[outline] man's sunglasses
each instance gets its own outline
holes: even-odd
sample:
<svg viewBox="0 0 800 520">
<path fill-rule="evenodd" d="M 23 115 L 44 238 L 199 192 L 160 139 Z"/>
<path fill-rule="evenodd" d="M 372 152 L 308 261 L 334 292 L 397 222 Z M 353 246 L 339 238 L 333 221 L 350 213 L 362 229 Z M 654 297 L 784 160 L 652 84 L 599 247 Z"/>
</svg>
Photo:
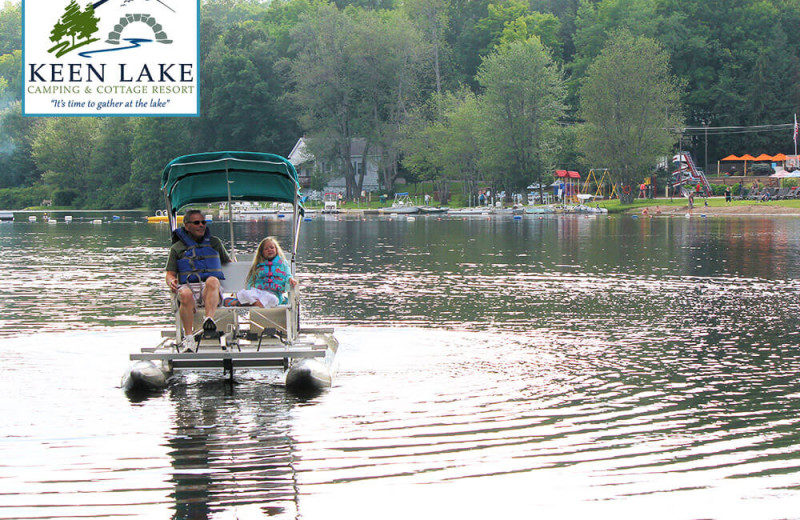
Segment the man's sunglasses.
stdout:
<svg viewBox="0 0 800 520">
<path fill-rule="evenodd" d="M 206 221 L 204 220 L 195 220 L 193 221 L 189 221 L 190 224 L 197 225 L 206 225 Z"/>
</svg>

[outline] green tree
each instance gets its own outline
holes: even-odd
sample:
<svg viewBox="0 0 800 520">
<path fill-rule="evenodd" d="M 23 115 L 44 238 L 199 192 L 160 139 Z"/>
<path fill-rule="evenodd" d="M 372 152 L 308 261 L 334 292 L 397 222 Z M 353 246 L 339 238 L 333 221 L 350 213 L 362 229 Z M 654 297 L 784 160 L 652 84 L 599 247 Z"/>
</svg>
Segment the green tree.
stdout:
<svg viewBox="0 0 800 520">
<path fill-rule="evenodd" d="M 4 98 L 0 99 L 0 108 L 12 100 L 19 100 L 22 89 L 21 80 L 22 76 L 21 72 L 22 58 L 20 49 L 7 54 L 0 55 L 0 79 L 4 80 L 6 84 Z"/>
<path fill-rule="evenodd" d="M 528 2 L 521 0 L 502 0 L 495 3 L 489 3 L 486 16 L 478 22 L 478 28 L 484 32 L 487 38 L 486 46 L 480 52 L 481 56 L 487 56 L 500 44 L 503 33 L 507 25 L 529 14 L 530 10 Z"/>
<path fill-rule="evenodd" d="M 213 21 L 215 27 L 222 31 L 227 29 L 232 26 L 259 19 L 265 16 L 267 11 L 273 7 L 273 4 L 285 4 L 287 0 L 278 0 L 270 2 L 261 2 L 257 0 L 205 0 L 201 6 L 201 20 Z"/>
<path fill-rule="evenodd" d="M 343 168 L 349 197 L 355 193 L 355 176 L 351 155 L 351 141 L 355 138 L 358 115 L 357 104 L 357 82 L 358 72 L 352 56 L 352 41 L 350 37 L 356 30 L 356 26 L 350 18 L 333 6 L 321 5 L 312 13 L 304 14 L 293 32 L 295 58 L 291 62 L 292 77 L 296 87 L 290 97 L 302 108 L 301 123 L 314 137 L 308 143 L 310 151 L 316 158 L 318 162 L 337 163 Z"/>
<path fill-rule="evenodd" d="M 800 19 L 800 1 L 796 0 L 687 0 L 658 0 L 661 22 L 658 39 L 670 53 L 674 73 L 687 81 L 683 98 L 688 126 L 742 126 L 790 123 L 800 101 L 800 70 L 797 66 L 800 56 L 795 36 Z M 788 152 L 792 147 L 791 132 L 766 133 L 740 132 L 714 135 L 706 141 L 703 131 L 694 136 L 688 144 L 699 164 L 712 163 L 730 153 Z M 707 144 L 709 158 L 704 157 Z"/>
<path fill-rule="evenodd" d="M 478 73 L 478 80 L 484 89 L 481 103 L 484 125 L 481 141 L 483 146 L 482 164 L 490 179 L 509 191 L 523 188 L 535 180 L 541 184 L 543 174 L 552 172 L 557 150 L 558 121 L 563 117 L 565 91 L 562 73 L 536 36 L 524 42 L 514 42 L 501 47 L 484 61 Z"/>
<path fill-rule="evenodd" d="M 311 15 L 306 15 L 295 29 L 296 56 L 290 64 L 296 87 L 291 98 L 303 109 L 301 121 L 310 135 L 309 148 L 318 161 L 339 165 L 343 169 L 348 197 L 353 197 L 361 190 L 365 168 L 361 168 L 362 176 L 357 178 L 351 152 L 353 139 L 366 139 L 365 157 L 380 147 L 384 158 L 384 179 L 388 190 L 397 174 L 396 128 L 399 120 L 408 109 L 409 100 L 416 94 L 414 72 L 418 67 L 414 60 L 419 54 L 419 35 L 405 18 L 397 13 L 378 13 L 351 8 L 341 12 L 331 5 L 322 5 Z"/>
<path fill-rule="evenodd" d="M 277 65 L 279 57 L 275 53 L 273 41 L 263 26 L 249 23 L 230 27 L 214 45 L 203 64 L 201 109 L 203 116 L 198 122 L 199 140 L 209 149 L 243 149 L 267 151 L 287 155 L 301 133 L 296 115 L 297 111 L 287 98 L 286 91 L 289 83 Z"/>
<path fill-rule="evenodd" d="M 405 170 L 421 180 L 432 181 L 440 192 L 443 188 L 447 191 L 448 180 L 444 172 L 444 163 L 442 155 L 442 141 L 446 131 L 442 118 L 444 96 L 434 94 L 429 101 L 411 110 L 405 119 L 400 129 L 398 146 L 403 157 L 402 166 Z"/>
<path fill-rule="evenodd" d="M 38 118 L 28 117 L 23 117 L 21 111 L 21 101 L 14 101 L 6 109 L 0 112 L 0 187 L 12 187 L 29 186 L 38 182 L 41 177 L 41 172 L 33 161 L 31 153 L 31 142 L 35 129 L 42 122 Z"/>
<path fill-rule="evenodd" d="M 435 82 L 435 92 L 440 95 L 442 91 L 442 61 L 448 52 L 447 44 L 445 40 L 445 34 L 448 24 L 448 0 L 407 0 L 402 4 L 410 19 L 419 28 L 430 48 Z"/>
<path fill-rule="evenodd" d="M 130 118 L 118 117 L 98 118 L 98 134 L 91 159 L 89 180 L 87 188 L 89 192 L 87 199 L 90 206 L 98 208 L 129 209 L 141 205 L 136 188 L 130 184 L 132 158 L 131 149 L 133 138 L 133 122 Z"/>
<path fill-rule="evenodd" d="M 55 190 L 79 190 L 81 197 L 75 201 L 76 206 L 82 204 L 86 196 L 90 173 L 91 158 L 98 133 L 98 126 L 96 118 L 68 118 L 47 118 L 36 128 L 31 145 L 32 156 L 39 170 L 44 171 L 43 181 Z"/>
<path fill-rule="evenodd" d="M 479 22 L 488 15 L 488 6 L 491 0 L 450 0 L 448 12 L 448 30 L 446 34 L 446 40 L 452 52 L 455 71 L 450 83 L 454 85 L 463 84 L 470 86 L 473 90 L 477 90 L 476 72 L 481 62 L 481 51 L 486 48 L 491 38 L 484 28 L 479 27 Z"/>
<path fill-rule="evenodd" d="M 659 158 L 670 152 L 677 139 L 670 129 L 681 126 L 680 83 L 670 75 L 668 55 L 653 39 L 642 37 L 635 37 L 625 30 L 615 34 L 595 61 L 590 65 L 586 79 L 581 89 L 581 115 L 585 121 L 583 132 L 583 152 L 590 165 L 610 168 L 613 181 L 617 183 L 618 187 L 638 185 L 644 176 L 653 173 Z M 632 203 L 634 191 L 629 194 L 620 193 L 622 203 Z"/>
<path fill-rule="evenodd" d="M 357 19 L 358 32 L 353 35 L 353 56 L 358 72 L 358 130 L 361 137 L 366 139 L 366 150 L 362 157 L 367 157 L 367 151 L 381 150 L 384 186 L 388 190 L 392 190 L 394 182 L 401 173 L 399 167 L 398 130 L 410 107 L 419 102 L 420 78 L 423 66 L 419 59 L 423 52 L 424 45 L 420 34 L 403 13 L 393 12 L 382 16 L 372 12 L 362 12 Z M 363 176 L 366 171 L 366 163 L 359 170 L 362 174 L 356 179 L 355 194 L 360 193 L 363 183 Z"/>
<path fill-rule="evenodd" d="M 533 12 L 519 17 L 517 19 L 507 22 L 504 27 L 499 40 L 499 44 L 509 43 L 513 41 L 523 41 L 532 36 L 538 36 L 545 47 L 550 50 L 551 54 L 556 61 L 562 61 L 563 45 L 559 35 L 560 29 L 560 23 L 557 17 L 548 13 Z"/>
<path fill-rule="evenodd" d="M 607 43 L 610 35 L 623 28 L 636 35 L 654 37 L 662 21 L 657 10 L 656 0 L 602 0 L 598 2 L 590 0 L 580 0 L 575 23 L 576 28 L 573 38 L 576 51 L 572 62 L 566 67 L 570 75 L 568 86 L 570 96 L 568 100 L 571 105 L 578 105 L 577 95 L 580 83 L 585 76 L 589 65 L 599 54 Z"/>
<path fill-rule="evenodd" d="M 182 155 L 207 151 L 193 139 L 189 128 L 190 124 L 187 119 L 179 118 L 142 118 L 134 121 L 134 137 L 131 146 L 132 163 L 131 170 L 130 184 L 138 193 L 142 204 L 151 210 L 159 209 L 164 207 L 164 200 L 160 190 L 161 174 L 166 164 L 173 159 Z"/>
<path fill-rule="evenodd" d="M 13 52 L 22 48 L 21 33 L 22 22 L 21 21 L 21 2 L 12 3 L 8 0 L 6 0 L 0 10 L 0 55 L 8 54 Z"/>
</svg>

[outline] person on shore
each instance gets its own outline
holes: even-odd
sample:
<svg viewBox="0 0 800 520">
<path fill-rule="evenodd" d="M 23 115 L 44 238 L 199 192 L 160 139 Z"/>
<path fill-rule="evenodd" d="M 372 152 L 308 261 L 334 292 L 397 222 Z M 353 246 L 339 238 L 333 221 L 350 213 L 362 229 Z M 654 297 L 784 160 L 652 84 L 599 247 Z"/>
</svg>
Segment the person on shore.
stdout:
<svg viewBox="0 0 800 520">
<path fill-rule="evenodd" d="M 166 282 L 170 290 L 176 294 L 181 322 L 184 330 L 184 339 L 180 350 L 184 352 L 195 351 L 197 346 L 193 328 L 194 315 L 198 307 L 204 307 L 205 318 L 202 330 L 213 331 L 217 329 L 213 317 L 222 298 L 220 280 L 225 278 L 221 270 L 222 265 L 232 261 L 219 238 L 211 235 L 203 213 L 195 209 L 190 209 L 184 214 L 183 227 L 176 229 L 173 233 L 173 240 L 166 266 Z"/>
<path fill-rule="evenodd" d="M 267 237 L 261 241 L 246 279 L 246 288 L 237 292 L 237 302 L 233 303 L 226 302 L 226 305 L 231 304 L 250 305 L 258 307 L 274 307 L 287 301 L 286 293 L 287 283 L 296 288 L 297 282 L 291 275 L 290 268 L 284 253 L 277 240 L 273 237 Z"/>
<path fill-rule="evenodd" d="M 695 193 L 694 191 L 690 191 L 688 195 L 688 208 L 691 212 L 692 208 L 693 210 Z"/>
<path fill-rule="evenodd" d="M 645 216 L 649 216 L 649 210 L 646 206 L 642 211 L 642 215 Z"/>
<path fill-rule="evenodd" d="M 661 212 L 660 206 L 656 206 L 655 210 L 655 214 L 658 216 L 661 215 L 662 211 Z"/>
<path fill-rule="evenodd" d="M 730 205 L 730 204 L 732 200 L 732 191 L 730 187 L 726 185 L 725 193 L 724 191 L 726 205 Z"/>
</svg>

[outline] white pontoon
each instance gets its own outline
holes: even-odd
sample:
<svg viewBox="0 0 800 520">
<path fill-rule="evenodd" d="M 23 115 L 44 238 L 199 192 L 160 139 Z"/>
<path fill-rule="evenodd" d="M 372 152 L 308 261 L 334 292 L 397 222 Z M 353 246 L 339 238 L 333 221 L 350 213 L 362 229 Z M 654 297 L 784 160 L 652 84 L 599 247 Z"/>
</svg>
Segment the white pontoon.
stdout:
<svg viewBox="0 0 800 520">
<path fill-rule="evenodd" d="M 278 370 L 284 372 L 287 387 L 301 391 L 314 391 L 330 386 L 335 372 L 335 357 L 338 345 L 331 328 L 316 328 L 302 327 L 299 319 L 299 294 L 288 284 L 287 304 L 271 308 L 247 307 L 221 307 L 215 312 L 216 331 L 204 332 L 202 327 L 203 313 L 200 308 L 195 315 L 194 329 L 199 340 L 197 352 L 181 353 L 179 348 L 183 339 L 183 327 L 175 305 L 175 329 L 161 333 L 165 338 L 161 344 L 130 355 L 132 364 L 123 378 L 122 386 L 127 390 L 157 388 L 165 385 L 168 377 L 178 371 L 220 371 L 232 378 L 235 370 Z M 277 155 L 247 152 L 219 152 L 182 156 L 169 163 L 163 172 L 162 183 L 171 229 L 176 230 L 178 212 L 186 206 L 226 201 L 230 212 L 234 201 L 267 201 L 291 204 L 293 209 L 293 233 L 290 254 L 291 275 L 295 274 L 298 240 L 303 211 L 296 171 L 288 160 Z M 223 265 L 224 280 L 220 281 L 226 295 L 243 288 L 250 262 L 240 256 L 239 261 Z M 230 222 L 231 256 L 236 256 L 232 221 Z"/>
</svg>

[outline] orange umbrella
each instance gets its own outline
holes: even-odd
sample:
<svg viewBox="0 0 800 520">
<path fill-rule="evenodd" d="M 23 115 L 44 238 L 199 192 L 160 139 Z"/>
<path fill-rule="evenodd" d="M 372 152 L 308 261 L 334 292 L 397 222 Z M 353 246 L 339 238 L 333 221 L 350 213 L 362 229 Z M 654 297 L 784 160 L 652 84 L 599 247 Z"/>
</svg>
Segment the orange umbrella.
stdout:
<svg viewBox="0 0 800 520">
<path fill-rule="evenodd" d="M 757 161 L 772 161 L 773 157 L 768 155 L 764 153 L 762 153 L 757 157 L 752 160 Z"/>
<path fill-rule="evenodd" d="M 772 159 L 775 161 L 785 161 L 789 158 L 784 154 L 780 153 L 772 157 Z"/>
<path fill-rule="evenodd" d="M 741 158 L 736 156 L 732 154 L 731 155 L 724 157 L 726 158 L 721 159 L 721 161 L 740 161 L 743 159 Z"/>
<path fill-rule="evenodd" d="M 744 171 L 746 177 L 747 174 L 747 161 L 753 161 L 756 159 L 755 158 L 748 154 L 746 154 L 741 157 L 741 160 L 745 161 L 745 166 Z"/>
</svg>

